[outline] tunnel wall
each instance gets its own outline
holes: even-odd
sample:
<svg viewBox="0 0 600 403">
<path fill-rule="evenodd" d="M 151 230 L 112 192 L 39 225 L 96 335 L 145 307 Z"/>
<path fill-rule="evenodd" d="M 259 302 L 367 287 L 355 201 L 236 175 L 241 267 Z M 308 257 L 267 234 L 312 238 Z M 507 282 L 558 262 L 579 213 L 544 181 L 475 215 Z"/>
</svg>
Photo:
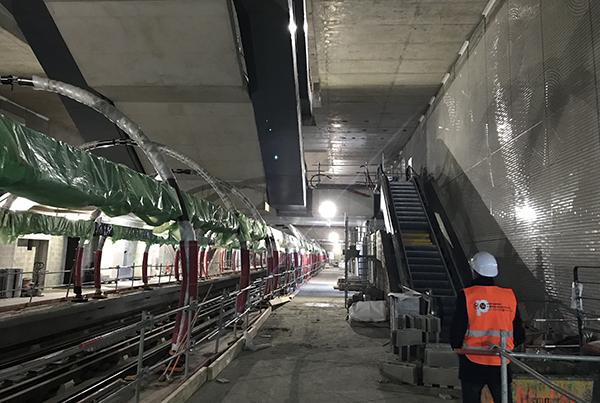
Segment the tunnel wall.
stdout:
<svg viewBox="0 0 600 403">
<path fill-rule="evenodd" d="M 508 0 L 500 2 L 492 13 L 474 31 L 467 50 L 459 59 L 432 106 L 402 152 L 403 159 L 412 157 L 415 170 L 428 174 L 467 255 L 484 249 L 498 256 L 501 270 L 500 283 L 514 286 L 520 299 L 526 303 L 527 316 L 552 316 L 565 313 L 570 300 L 573 265 L 600 265 L 600 132 L 599 128 L 600 66 L 600 1 L 576 0 Z M 600 312 L 600 301 L 585 301 L 584 307 L 587 311 Z M 600 269 L 587 271 L 583 279 L 600 281 Z M 583 295 L 599 298 L 599 286 L 587 286 Z"/>
</svg>

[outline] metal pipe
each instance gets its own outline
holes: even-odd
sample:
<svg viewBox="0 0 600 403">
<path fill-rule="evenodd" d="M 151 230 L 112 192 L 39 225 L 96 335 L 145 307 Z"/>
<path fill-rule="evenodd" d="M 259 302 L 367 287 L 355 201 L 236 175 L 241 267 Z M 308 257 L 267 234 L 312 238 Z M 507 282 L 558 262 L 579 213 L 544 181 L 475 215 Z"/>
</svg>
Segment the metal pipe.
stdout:
<svg viewBox="0 0 600 403">
<path fill-rule="evenodd" d="M 500 360 L 501 358 L 501 399 L 502 403 L 508 403 L 508 361 L 505 355 L 501 355 Z M 503 351 L 506 347 L 506 335 L 502 332 L 500 342 L 500 346 Z"/>
<path fill-rule="evenodd" d="M 570 355 L 548 354 L 519 353 L 511 352 L 511 357 L 519 358 L 532 359 L 542 360 L 559 361 L 565 361 L 588 362 L 593 362 L 600 363 L 600 356 L 576 356 Z"/>
<path fill-rule="evenodd" d="M 511 362 L 515 365 L 526 371 L 538 380 L 543 383 L 547 386 L 568 398 L 577 403 L 586 403 L 586 401 L 574 395 L 568 391 L 556 384 L 552 382 L 547 378 L 529 366 L 515 358 L 513 353 L 511 353 L 504 351 L 500 351 L 501 357 L 507 358 L 511 358 Z"/>
<path fill-rule="evenodd" d="M 169 167 L 164 156 L 161 151 L 145 134 L 139 126 L 108 101 L 90 92 L 72 85 L 34 75 L 30 78 L 7 76 L 0 77 L 0 84 L 30 86 L 35 89 L 59 94 L 85 105 L 100 113 L 130 136 L 143 151 L 163 181 L 167 182 L 174 190 L 180 205 L 182 215 L 177 219 L 182 242 L 189 246 L 189 241 L 196 241 L 195 233 L 191 223 L 183 194 L 172 171 Z M 181 289 L 184 297 L 182 302 L 184 306 L 189 303 L 188 289 Z M 183 339 L 174 342 L 174 348 Z M 186 269 L 192 266 L 186 264 Z"/>
<path fill-rule="evenodd" d="M 348 218 L 347 213 L 344 213 L 344 229 L 345 233 L 344 250 L 344 277 L 345 281 L 344 290 L 344 297 L 345 307 L 347 311 L 349 310 L 348 303 L 348 265 L 349 259 L 348 255 L 349 241 L 349 235 Z"/>
<path fill-rule="evenodd" d="M 145 334 L 146 322 L 148 318 L 147 312 L 143 311 L 141 315 L 141 319 L 140 338 L 138 346 L 137 369 L 136 373 L 135 392 L 135 402 L 138 403 L 140 400 L 140 396 L 141 386 L 143 371 L 143 362 L 144 350 Z"/>
<path fill-rule="evenodd" d="M 232 205 L 228 196 L 222 191 L 217 183 L 218 179 L 209 174 L 208 172 L 191 159 L 171 148 L 165 145 L 151 141 L 149 142 L 160 151 L 174 159 L 186 165 L 194 171 L 198 175 L 202 177 L 213 189 L 222 201 L 225 207 L 232 210 Z M 119 139 L 112 140 L 106 140 L 94 141 L 83 144 L 80 148 L 84 150 L 92 150 L 100 148 L 104 148 L 122 145 L 130 145 L 137 146 L 137 143 L 133 143 L 127 140 Z"/>
</svg>

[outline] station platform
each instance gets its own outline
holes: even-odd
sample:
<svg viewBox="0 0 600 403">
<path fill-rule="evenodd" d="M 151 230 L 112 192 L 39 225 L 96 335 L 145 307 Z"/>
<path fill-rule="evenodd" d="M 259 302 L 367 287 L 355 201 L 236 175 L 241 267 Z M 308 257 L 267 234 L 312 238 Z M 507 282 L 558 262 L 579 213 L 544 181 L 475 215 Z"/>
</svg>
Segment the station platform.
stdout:
<svg viewBox="0 0 600 403">
<path fill-rule="evenodd" d="M 401 401 L 406 403 L 445 402 L 458 398 L 458 392 L 437 388 L 418 387 L 388 383 L 379 372 L 379 363 L 395 358 L 389 349 L 389 328 L 351 327 L 347 321 L 344 306 L 344 293 L 333 289 L 338 277 L 343 276 L 343 269 L 328 268 L 305 284 L 292 301 L 273 312 L 254 341 L 255 345 L 268 344 L 272 346 L 255 352 L 245 351 L 224 370 L 215 381 L 208 382 L 187 401 L 195 403 L 278 402 L 395 402 Z"/>
<path fill-rule="evenodd" d="M 6 313 L 10 314 L 14 311 L 21 311 L 22 309 L 49 305 L 64 302 L 68 302 L 66 298 L 71 298 L 75 295 L 72 286 L 67 294 L 67 287 L 61 287 L 59 288 L 48 288 L 43 291 L 42 295 L 33 297 L 25 296 L 10 298 L 0 298 L 0 317 Z M 126 279 L 115 282 L 102 284 L 102 291 L 108 299 L 117 296 L 116 292 L 130 290 L 135 291 L 136 288 L 140 288 L 144 285 L 142 280 L 135 279 L 133 280 Z M 173 276 L 157 276 L 149 279 L 148 284 L 153 287 L 171 285 L 176 283 Z M 83 286 L 83 295 L 91 298 L 96 290 L 91 286 Z"/>
</svg>

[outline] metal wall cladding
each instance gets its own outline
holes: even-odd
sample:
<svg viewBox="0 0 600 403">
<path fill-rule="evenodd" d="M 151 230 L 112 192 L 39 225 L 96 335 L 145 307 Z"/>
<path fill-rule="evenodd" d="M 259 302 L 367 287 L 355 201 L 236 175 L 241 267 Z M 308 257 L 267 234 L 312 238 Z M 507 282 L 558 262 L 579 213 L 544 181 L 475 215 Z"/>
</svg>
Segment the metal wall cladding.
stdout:
<svg viewBox="0 0 600 403">
<path fill-rule="evenodd" d="M 466 253 L 487 250 L 497 255 L 501 266 L 500 282 L 515 288 L 520 300 L 525 302 L 528 316 L 552 315 L 548 308 L 565 312 L 570 300 L 573 267 L 577 265 L 600 265 L 600 76 L 600 1 L 576 0 L 505 0 L 486 21 L 484 32 L 471 41 L 467 54 L 457 62 L 451 82 L 446 84 L 439 98 L 404 149 L 404 158 L 419 154 L 413 161 L 417 170 L 425 169 L 432 179 Z M 600 269 L 585 271 L 583 280 L 600 282 Z M 600 314 L 600 301 L 587 300 L 584 306 L 590 312 Z M 584 296 L 600 298 L 600 286 L 586 286 Z"/>
</svg>

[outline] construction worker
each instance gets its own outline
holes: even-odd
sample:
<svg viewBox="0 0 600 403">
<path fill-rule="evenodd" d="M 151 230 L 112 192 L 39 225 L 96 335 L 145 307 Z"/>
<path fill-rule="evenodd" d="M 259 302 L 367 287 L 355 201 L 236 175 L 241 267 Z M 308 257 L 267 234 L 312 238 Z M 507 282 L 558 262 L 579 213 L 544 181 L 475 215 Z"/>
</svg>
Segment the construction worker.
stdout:
<svg viewBox="0 0 600 403">
<path fill-rule="evenodd" d="M 450 342 L 453 349 L 485 350 L 493 346 L 501 346 L 501 335 L 505 336 L 507 350 L 512 350 L 515 346 L 523 343 L 525 334 L 521 319 L 518 311 L 516 297 L 511 289 L 495 286 L 494 279 L 498 273 L 497 261 L 492 254 L 485 252 L 479 252 L 470 259 L 470 264 L 474 277 L 472 284 L 461 291 L 457 297 L 456 308 L 450 331 Z M 480 403 L 482 389 L 487 385 L 493 397 L 495 403 L 501 403 L 501 361 L 500 356 L 468 355 L 459 355 L 459 376 L 461 383 L 463 402 L 468 403 Z M 509 365 L 508 378 L 509 403 L 511 400 L 511 374 Z"/>
</svg>

